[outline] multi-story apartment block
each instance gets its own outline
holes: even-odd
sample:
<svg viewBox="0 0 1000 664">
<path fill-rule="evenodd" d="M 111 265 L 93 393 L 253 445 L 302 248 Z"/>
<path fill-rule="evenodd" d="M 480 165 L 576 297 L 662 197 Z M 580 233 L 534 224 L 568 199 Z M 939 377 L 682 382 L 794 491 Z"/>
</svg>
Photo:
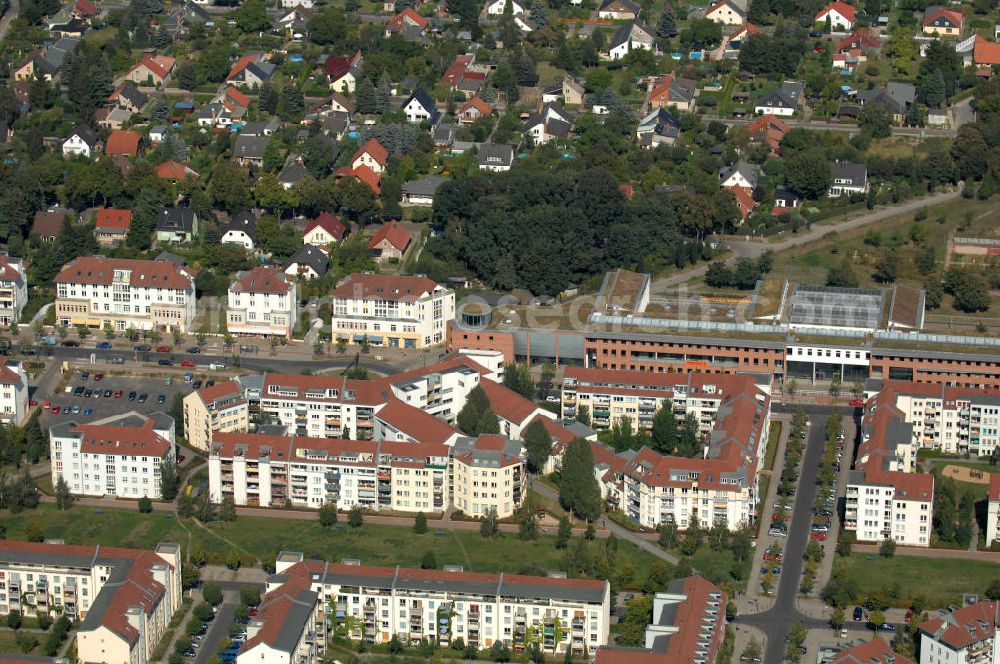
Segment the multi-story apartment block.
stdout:
<svg viewBox="0 0 1000 664">
<path fill-rule="evenodd" d="M 61 326 L 82 325 L 100 330 L 108 326 L 117 331 L 124 331 L 130 328 L 141 330 L 188 331 L 195 316 L 196 299 L 193 276 L 184 268 L 167 261 L 112 259 L 97 257 L 79 257 L 65 265 L 55 279 L 57 288 L 56 319 Z"/>
<path fill-rule="evenodd" d="M 877 636 L 871 640 L 839 651 L 829 660 L 830 664 L 913 664 L 912 660 L 895 652 L 889 642 Z"/>
<path fill-rule="evenodd" d="M 276 336 L 290 339 L 297 320 L 297 299 L 294 281 L 279 268 L 272 266 L 260 266 L 239 274 L 228 290 L 227 331 L 235 335 Z"/>
<path fill-rule="evenodd" d="M 53 486 L 62 476 L 72 494 L 80 496 L 109 496 L 137 499 L 143 497 L 157 498 L 161 497 L 160 476 L 161 465 L 174 456 L 174 419 L 161 412 L 147 416 L 133 412 L 86 424 L 69 421 L 50 426 L 50 447 Z"/>
<path fill-rule="evenodd" d="M 987 501 L 986 543 L 990 544 L 1000 539 L 1000 473 L 991 473 Z"/>
<path fill-rule="evenodd" d="M 917 626 L 919 638 L 919 664 L 995 664 L 1000 657 L 995 646 L 998 638 L 997 617 L 1000 607 L 997 602 L 980 602 L 950 611 L 944 611 Z"/>
<path fill-rule="evenodd" d="M 243 387 L 235 381 L 225 381 L 209 387 L 204 387 L 189 394 L 183 399 L 184 425 L 184 434 L 189 445 L 195 449 L 209 451 L 215 432 L 231 432 L 248 431 L 250 426 L 249 403 Z"/>
<path fill-rule="evenodd" d="M 638 663 L 659 664 L 714 664 L 725 639 L 725 617 L 727 597 L 725 592 L 699 575 L 671 581 L 666 591 L 655 593 L 653 600 L 653 622 L 646 628 L 644 648 L 603 647 L 597 650 L 594 664 L 634 664 Z"/>
<path fill-rule="evenodd" d="M 455 318 L 455 292 L 425 277 L 419 276 L 403 276 L 356 273 L 345 278 L 330 294 L 333 313 L 331 324 L 333 335 L 357 344 L 366 339 L 371 345 L 395 348 L 419 349 L 444 343 L 447 323 Z"/>
<path fill-rule="evenodd" d="M 906 421 L 904 412 L 894 405 L 892 393 L 886 392 L 868 401 L 862 421 L 861 436 L 854 467 L 848 476 L 844 524 L 846 530 L 854 532 L 859 540 L 876 542 L 890 539 L 901 545 L 929 547 L 932 532 L 934 475 L 915 473 L 915 425 Z"/>
<path fill-rule="evenodd" d="M 161 543 L 152 551 L 96 546 L 65 545 L 61 542 L 32 543 L 0 540 L 0 615 L 16 611 L 24 615 L 59 612 L 75 621 L 82 621 L 76 635 L 77 658 L 81 661 L 111 664 L 146 664 L 153 661 L 152 654 L 181 603 L 181 550 L 177 544 Z"/>
<path fill-rule="evenodd" d="M 369 643 L 384 644 L 394 635 L 405 644 L 418 644 L 424 639 L 443 647 L 457 639 L 485 650 L 498 641 L 519 653 L 535 642 L 547 654 L 570 652 L 579 657 L 608 643 L 610 618 L 610 585 L 605 581 L 488 573 L 470 573 L 454 567 L 438 570 L 367 566 L 351 560 L 340 564 L 304 560 L 301 553 L 281 552 L 276 560 L 276 574 L 268 580 L 264 609 L 249 625 L 248 638 L 239 656 L 238 664 L 313 661 L 322 653 L 328 619 L 336 633 Z M 282 597 L 299 599 L 295 611 L 270 602 Z M 310 611 L 307 601 L 314 596 L 315 608 Z"/>
<path fill-rule="evenodd" d="M 494 508 L 501 518 L 511 516 L 520 505 L 526 493 L 526 469 L 521 444 L 499 436 L 484 435 L 477 438 L 460 438 L 452 448 L 442 443 L 354 440 L 234 433 L 216 433 L 209 454 L 209 493 L 214 503 L 232 495 L 236 504 L 266 507 L 290 505 L 317 509 L 330 502 L 345 510 L 357 505 L 369 511 L 442 512 L 454 505 L 476 516 Z"/>
<path fill-rule="evenodd" d="M 27 300 L 27 279 L 22 259 L 0 254 L 0 325 L 5 326 L 15 325 L 20 322 L 20 317 Z"/>
<path fill-rule="evenodd" d="M 29 396 L 27 375 L 22 364 L 16 361 L 9 361 L 4 365 L 0 367 L 0 422 L 20 426 L 29 418 Z"/>
<path fill-rule="evenodd" d="M 573 418 L 580 406 L 588 406 L 594 427 L 606 428 L 624 418 L 635 428 L 650 428 L 655 413 L 669 403 L 676 418 L 694 414 L 704 441 L 704 453 L 695 459 L 664 455 L 648 448 L 626 456 L 620 491 L 623 511 L 643 526 L 652 527 L 671 521 L 686 529 L 692 522 L 706 528 L 722 521 L 734 529 L 752 522 L 759 501 L 757 471 L 763 460 L 770 421 L 770 399 L 766 390 L 758 385 L 753 377 L 745 375 L 666 374 L 566 367 L 562 392 L 562 417 Z M 619 492 L 618 487 L 609 487 L 606 495 L 615 498 Z"/>
</svg>

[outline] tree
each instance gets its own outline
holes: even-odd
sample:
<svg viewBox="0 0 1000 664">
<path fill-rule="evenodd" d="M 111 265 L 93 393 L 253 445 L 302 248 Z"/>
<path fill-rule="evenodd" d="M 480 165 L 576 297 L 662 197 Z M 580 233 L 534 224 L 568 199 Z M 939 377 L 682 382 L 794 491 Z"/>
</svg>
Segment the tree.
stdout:
<svg viewBox="0 0 1000 664">
<path fill-rule="evenodd" d="M 235 501 L 231 495 L 228 495 L 223 498 L 219 513 L 219 520 L 226 522 L 230 522 L 235 521 L 237 517 Z"/>
<path fill-rule="evenodd" d="M 832 179 L 830 164 L 827 160 L 814 154 L 800 153 L 785 162 L 785 172 L 786 182 L 791 189 L 805 198 L 812 199 L 817 199 L 825 195 Z"/>
<path fill-rule="evenodd" d="M 6 620 L 8 628 L 15 630 L 19 629 L 22 623 L 22 617 L 20 611 L 10 611 L 7 616 L 7 620 Z"/>
<path fill-rule="evenodd" d="M 363 524 L 363 510 L 361 506 L 356 504 L 350 508 L 348 515 L 348 525 L 354 528 L 360 528 Z"/>
<path fill-rule="evenodd" d="M 332 502 L 326 502 L 319 508 L 319 521 L 321 526 L 325 527 L 329 527 L 337 523 L 338 517 L 338 512 L 336 503 Z"/>
<path fill-rule="evenodd" d="M 71 507 L 74 500 L 74 496 L 71 493 L 68 485 L 62 475 L 60 475 L 54 489 L 57 509 L 61 511 L 66 511 Z"/>
<path fill-rule="evenodd" d="M 866 130 L 873 138 L 885 138 L 891 135 L 892 119 L 891 112 L 885 104 L 872 102 L 864 105 L 858 117 L 858 122 L 859 126 Z"/>
<path fill-rule="evenodd" d="M 527 455 L 529 469 L 533 472 L 538 473 L 542 472 L 549 458 L 552 445 L 551 438 L 541 418 L 536 418 L 526 428 L 523 433 L 524 445 Z"/>
<path fill-rule="evenodd" d="M 202 598 L 212 606 L 217 606 L 223 603 L 223 593 L 221 587 L 215 583 L 205 583 L 202 587 Z"/>
<path fill-rule="evenodd" d="M 244 33 L 257 32 L 262 31 L 271 25 L 271 20 L 267 13 L 265 3 L 261 0 L 244 0 L 241 6 L 231 13 L 234 19 L 238 28 Z"/>
<path fill-rule="evenodd" d="M 564 549 L 567 547 L 572 535 L 572 528 L 570 519 L 567 515 L 563 515 L 559 522 L 555 543 L 556 549 Z"/>
<path fill-rule="evenodd" d="M 879 553 L 882 557 L 889 558 L 893 557 L 895 555 L 896 547 L 896 542 L 891 539 L 885 539 L 880 545 L 879 549 Z"/>
<path fill-rule="evenodd" d="M 891 249 L 884 253 L 882 257 L 876 264 L 874 273 L 872 274 L 872 278 L 879 283 L 890 283 L 895 282 L 898 274 L 899 265 L 898 256 L 895 250 Z"/>
<path fill-rule="evenodd" d="M 851 262 L 849 258 L 845 256 L 837 266 L 829 270 L 827 276 L 826 285 L 831 287 L 852 288 L 857 288 L 859 285 L 859 280 L 854 270 Z"/>
<path fill-rule="evenodd" d="M 281 119 L 287 121 L 297 121 L 301 120 L 303 115 L 305 106 L 303 92 L 294 83 L 290 81 L 282 89 L 279 103 L 278 114 Z"/>
<path fill-rule="evenodd" d="M 212 201 L 223 209 L 231 213 L 239 212 L 248 208 L 252 200 L 250 186 L 247 174 L 238 166 L 231 162 L 225 161 L 216 165 L 213 171 L 209 191 Z"/>
<path fill-rule="evenodd" d="M 601 515 L 601 501 L 600 488 L 593 471 L 594 465 L 593 452 L 589 442 L 582 438 L 576 438 L 571 441 L 564 454 L 560 484 L 560 501 L 565 508 L 590 522 Z"/>
<path fill-rule="evenodd" d="M 418 512 L 414 520 L 413 532 L 416 534 L 424 534 L 428 531 L 427 522 L 427 518 L 425 512 Z"/>
<path fill-rule="evenodd" d="M 836 630 L 838 630 L 842 628 L 845 622 L 845 612 L 843 607 L 836 606 L 832 611 L 830 621 L 832 627 Z"/>
<path fill-rule="evenodd" d="M 378 109 L 378 99 L 377 92 L 373 83 L 368 78 L 364 78 L 358 85 L 356 91 L 356 107 L 358 113 L 367 114 L 374 114 Z"/>
<path fill-rule="evenodd" d="M 471 436 L 479 435 L 478 426 L 481 418 L 485 411 L 489 410 L 489 400 L 481 386 L 478 385 L 470 391 L 465 404 L 457 416 L 456 421 L 459 429 Z"/>
<path fill-rule="evenodd" d="M 528 501 L 522 508 L 521 518 L 519 524 L 519 537 L 523 540 L 533 540 L 537 538 L 538 534 L 538 528 L 536 511 L 533 504 Z"/>
<path fill-rule="evenodd" d="M 877 632 L 885 622 L 885 613 L 881 610 L 874 610 L 869 613 L 869 621 L 874 627 Z"/>
<path fill-rule="evenodd" d="M 672 401 L 668 399 L 664 401 L 653 417 L 651 428 L 652 448 L 662 454 L 671 454 L 676 447 L 679 434 L 677 424 L 672 405 Z"/>
<path fill-rule="evenodd" d="M 495 539 L 499 534 L 499 518 L 495 507 L 491 506 L 482 518 L 480 526 L 480 533 L 483 538 L 490 539 Z"/>
<path fill-rule="evenodd" d="M 160 470 L 160 482 L 161 496 L 163 500 L 172 501 L 177 497 L 180 481 L 174 460 L 171 454 L 161 463 Z"/>
<path fill-rule="evenodd" d="M 436 557 L 433 550 L 428 550 L 424 555 L 421 560 L 420 565 L 421 569 L 436 569 L 438 565 L 437 564 Z"/>
<path fill-rule="evenodd" d="M 678 527 L 675 521 L 671 521 L 661 524 L 658 530 L 659 537 L 658 542 L 660 546 L 667 549 L 671 549 L 677 545 L 678 537 Z"/>
<path fill-rule="evenodd" d="M 140 512 L 145 514 L 153 512 L 153 507 L 152 502 L 149 498 L 144 496 L 138 500 L 138 508 Z"/>
<path fill-rule="evenodd" d="M 529 370 L 527 366 L 515 363 L 504 365 L 502 383 L 506 387 L 529 399 L 533 397 L 535 393 L 535 387 Z"/>
<path fill-rule="evenodd" d="M 585 426 L 589 426 L 591 421 L 590 418 L 589 407 L 586 405 L 578 405 L 576 415 L 576 420 Z"/>
</svg>

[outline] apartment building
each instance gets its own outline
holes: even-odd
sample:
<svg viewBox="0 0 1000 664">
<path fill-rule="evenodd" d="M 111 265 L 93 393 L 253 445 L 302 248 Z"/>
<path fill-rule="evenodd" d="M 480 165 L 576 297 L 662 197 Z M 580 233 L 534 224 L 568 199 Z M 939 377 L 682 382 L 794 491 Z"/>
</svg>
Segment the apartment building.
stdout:
<svg viewBox="0 0 1000 664">
<path fill-rule="evenodd" d="M 889 642 L 877 636 L 871 640 L 851 647 L 845 648 L 833 655 L 830 664 L 913 664 L 912 660 L 895 652 Z"/>
<path fill-rule="evenodd" d="M 207 387 L 203 387 L 185 396 L 183 401 L 184 423 L 184 434 L 189 445 L 195 449 L 206 451 L 210 449 L 215 432 L 233 432 L 248 431 L 250 426 L 249 401 L 242 386 L 235 381 L 226 381 Z"/>
<path fill-rule="evenodd" d="M 273 597 L 294 596 L 306 599 L 303 590 L 317 597 L 316 612 L 304 620 L 307 601 L 300 604 L 302 612 L 290 617 L 285 610 L 260 612 L 248 631 L 249 638 L 239 656 L 238 663 L 290 661 L 269 658 L 272 649 L 294 654 L 292 661 L 313 661 L 325 641 L 327 620 L 331 620 L 335 632 L 353 639 L 378 644 L 388 643 L 394 634 L 405 644 L 419 644 L 424 638 L 444 648 L 457 639 L 485 650 L 500 640 L 515 653 L 525 650 L 531 642 L 538 642 L 543 651 L 554 655 L 568 651 L 579 657 L 608 643 L 610 616 L 610 587 L 607 581 L 505 574 L 464 572 L 461 567 L 450 566 L 443 570 L 367 566 L 351 560 L 339 564 L 304 560 L 302 553 L 280 552 L 276 562 L 276 573 L 268 581 L 265 603 Z M 284 636 L 281 649 L 271 644 L 279 633 Z"/>
<path fill-rule="evenodd" d="M 56 319 L 61 326 L 83 325 L 95 329 L 102 329 L 109 326 L 116 331 L 124 331 L 130 328 L 138 330 L 188 331 L 195 316 L 196 300 L 193 276 L 184 268 L 168 261 L 113 259 L 98 257 L 79 257 L 64 266 L 55 279 L 57 288 Z"/>
<path fill-rule="evenodd" d="M 27 302 L 27 279 L 23 260 L 4 254 L 0 254 L 0 325 L 8 327 L 19 323 L 23 309 Z"/>
<path fill-rule="evenodd" d="M 645 631 L 645 648 L 602 647 L 596 651 L 595 664 L 713 664 L 725 639 L 725 613 L 728 599 L 724 591 L 699 575 L 671 581 L 666 591 L 655 593 L 653 600 L 653 621 Z"/>
<path fill-rule="evenodd" d="M 365 340 L 371 345 L 393 348 L 419 349 L 444 343 L 447 323 L 455 318 L 455 295 L 453 290 L 446 288 L 423 276 L 402 276 L 365 273 L 356 273 L 347 276 L 330 294 L 333 313 L 331 324 L 333 334 L 352 343 L 360 343 Z"/>
<path fill-rule="evenodd" d="M 23 365 L 17 361 L 9 361 L 4 365 L 0 367 L 0 422 L 17 426 L 23 425 L 30 415 L 28 381 Z"/>
<path fill-rule="evenodd" d="M 676 418 L 694 415 L 704 442 L 704 454 L 696 459 L 664 455 L 648 448 L 623 456 L 624 467 L 621 487 L 609 486 L 604 493 L 613 500 L 620 494 L 622 502 L 618 507 L 643 526 L 652 527 L 671 521 L 686 529 L 693 522 L 706 529 L 721 521 L 734 529 L 752 522 L 759 501 L 757 471 L 763 460 L 770 421 L 770 399 L 767 391 L 749 375 L 667 374 L 566 367 L 562 388 L 562 417 L 573 419 L 582 405 L 588 407 L 593 426 L 605 429 L 626 418 L 634 429 L 649 429 L 655 413 L 669 402 Z"/>
<path fill-rule="evenodd" d="M 111 664 L 145 664 L 153 661 L 152 654 L 181 603 L 181 550 L 178 544 L 160 543 L 152 551 L 99 546 L 66 545 L 60 541 L 34 543 L 0 540 L 0 615 L 16 611 L 24 615 L 58 612 L 81 623 L 76 635 L 77 658 L 81 661 Z"/>
<path fill-rule="evenodd" d="M 80 496 L 108 496 L 137 499 L 143 497 L 157 498 L 161 497 L 160 470 L 163 463 L 174 456 L 174 419 L 160 411 L 148 416 L 133 411 L 125 414 L 86 424 L 79 424 L 72 420 L 50 426 L 50 453 L 52 461 L 52 481 L 54 486 L 62 476 L 72 494 Z"/>
<path fill-rule="evenodd" d="M 234 335 L 291 338 L 293 329 L 298 319 L 295 281 L 276 266 L 260 266 L 239 274 L 228 290 L 227 313 L 227 331 Z"/>
<path fill-rule="evenodd" d="M 1000 538 L 1000 473 L 992 473 L 990 476 L 990 483 L 988 491 L 987 506 L 986 539 L 988 545 Z"/>
<path fill-rule="evenodd" d="M 369 511 L 443 512 L 452 505 L 478 516 L 494 508 L 502 519 L 513 514 L 526 494 L 525 456 L 521 444 L 499 436 L 462 437 L 452 446 L 429 442 L 353 440 L 235 433 L 216 433 L 209 452 L 209 492 L 214 503 L 232 495 L 236 504 L 266 507 L 290 505 L 317 509 L 326 503 L 333 503 L 345 511 L 357 505 Z"/>
<path fill-rule="evenodd" d="M 932 538 L 934 475 L 915 472 L 915 426 L 905 420 L 905 414 L 893 404 L 892 392 L 888 391 L 869 401 L 862 419 L 861 437 L 854 468 L 848 475 L 844 524 L 845 530 L 852 531 L 860 541 L 878 542 L 890 539 L 900 545 L 928 547 Z"/>
<path fill-rule="evenodd" d="M 993 664 L 1000 656 L 996 649 L 998 616 L 1000 605 L 996 602 L 980 602 L 950 611 L 939 611 L 937 615 L 919 624 L 916 629 L 919 639 L 919 664 Z"/>
</svg>

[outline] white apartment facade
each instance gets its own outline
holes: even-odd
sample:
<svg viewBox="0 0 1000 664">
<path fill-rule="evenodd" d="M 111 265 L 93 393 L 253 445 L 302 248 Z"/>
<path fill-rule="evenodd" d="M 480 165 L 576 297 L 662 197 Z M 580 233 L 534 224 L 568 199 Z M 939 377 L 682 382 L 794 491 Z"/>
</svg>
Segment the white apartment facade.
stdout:
<svg viewBox="0 0 1000 664">
<path fill-rule="evenodd" d="M 249 402 L 242 387 L 236 381 L 225 381 L 209 387 L 204 387 L 189 394 L 183 399 L 184 427 L 185 438 L 190 446 L 198 450 L 209 451 L 215 432 L 236 432 L 249 430 L 250 423 Z"/>
<path fill-rule="evenodd" d="M 333 315 L 331 323 L 333 335 L 353 343 L 359 343 L 366 339 L 370 345 L 394 348 L 420 349 L 444 343 L 447 323 L 455 318 L 455 292 L 425 277 L 382 275 L 366 273 L 350 275 L 330 293 Z"/>
<path fill-rule="evenodd" d="M 997 664 L 1000 660 L 1000 652 L 997 648 L 998 631 L 997 626 L 997 617 L 1000 607 L 997 602 L 980 602 L 950 611 L 940 610 L 937 615 L 918 624 L 917 629 L 919 640 L 919 664 Z"/>
<path fill-rule="evenodd" d="M 181 603 L 181 550 L 178 544 L 160 543 L 152 551 L 96 546 L 66 545 L 58 541 L 41 543 L 2 541 L 0 545 L 0 615 L 15 611 L 28 616 L 56 611 L 81 622 L 75 636 L 78 660 L 111 664 L 146 664 L 153 661 L 152 654 Z"/>
<path fill-rule="evenodd" d="M 97 257 L 79 257 L 65 265 L 55 279 L 57 294 L 55 305 L 57 323 L 63 326 L 83 325 L 95 329 L 103 329 L 108 326 L 117 331 L 125 331 L 131 328 L 138 330 L 189 331 L 195 315 L 196 300 L 193 276 L 184 268 L 167 261 L 112 259 Z"/>
<path fill-rule="evenodd" d="M 174 456 L 174 420 L 161 412 L 146 416 L 133 412 L 92 423 L 79 425 L 74 420 L 50 426 L 50 457 L 52 461 L 52 481 L 54 487 L 61 476 L 65 480 L 71 493 L 79 496 L 114 497 L 136 499 L 144 497 L 161 498 L 160 473 L 162 464 Z"/>
<path fill-rule="evenodd" d="M 297 310 L 298 303 L 294 281 L 279 268 L 272 266 L 260 266 L 239 274 L 237 278 L 229 287 L 227 305 L 227 331 L 233 335 L 290 338 L 298 316 Z"/>
<path fill-rule="evenodd" d="M 0 254 L 0 325 L 5 326 L 16 325 L 20 320 L 23 309 L 27 302 L 27 279 L 22 259 Z"/>
<path fill-rule="evenodd" d="M 0 368 L 0 422 L 17 426 L 23 425 L 30 415 L 28 380 L 24 367 L 20 362 L 12 361 Z"/>
<path fill-rule="evenodd" d="M 521 652 L 534 640 L 548 655 L 570 652 L 579 657 L 608 643 L 610 620 L 610 587 L 607 581 L 468 572 L 452 567 L 441 571 L 394 567 L 372 567 L 355 563 L 339 564 L 303 560 L 302 554 L 282 552 L 276 561 L 277 576 L 268 582 L 269 596 L 295 586 L 309 589 L 320 598 L 316 624 L 332 610 L 333 629 L 354 639 L 379 644 L 387 643 L 394 634 L 405 644 L 416 644 L 425 639 L 445 648 L 457 638 L 486 650 L 499 640 L 514 652 Z"/>
<path fill-rule="evenodd" d="M 990 483 L 988 491 L 987 504 L 986 541 L 989 544 L 1000 539 L 1000 473 L 992 473 L 990 476 Z"/>
</svg>

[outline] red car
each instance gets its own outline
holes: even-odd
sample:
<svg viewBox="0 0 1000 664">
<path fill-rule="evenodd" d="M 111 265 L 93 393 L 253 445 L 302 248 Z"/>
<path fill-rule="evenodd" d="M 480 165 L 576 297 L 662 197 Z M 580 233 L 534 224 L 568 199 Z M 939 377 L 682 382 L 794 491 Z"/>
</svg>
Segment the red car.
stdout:
<svg viewBox="0 0 1000 664">
<path fill-rule="evenodd" d="M 823 541 L 827 539 L 827 533 L 823 532 L 814 532 L 810 535 L 812 539 L 819 541 Z"/>
<path fill-rule="evenodd" d="M 52 414 L 59 414 L 60 410 L 60 406 L 58 405 L 54 405 L 51 409 Z"/>
<path fill-rule="evenodd" d="M 865 401 L 862 399 L 855 399 L 850 401 L 848 405 L 854 407 L 862 407 L 865 405 Z"/>
<path fill-rule="evenodd" d="M 29 402 L 29 406 L 32 407 L 38 406 L 39 402 L 36 400 L 30 400 Z"/>
<path fill-rule="evenodd" d="M 259 614 L 258 613 L 257 609 L 250 609 L 248 613 L 249 617 L 255 617 Z"/>
<path fill-rule="evenodd" d="M 47 409 L 51 407 L 51 401 L 49 400 L 47 400 L 43 403 L 43 407 Z"/>
<path fill-rule="evenodd" d="M 104 374 L 99 373 L 95 375 L 93 379 L 95 382 L 99 382 L 103 380 Z"/>
<path fill-rule="evenodd" d="M 195 363 L 185 359 L 180 362 L 181 367 L 196 367 Z"/>
<path fill-rule="evenodd" d="M 156 347 L 156 352 L 161 353 L 169 352 L 171 349 L 171 347 L 167 345 L 161 345 Z"/>
<path fill-rule="evenodd" d="M 121 398 L 123 394 L 122 390 L 116 390 L 113 395 L 115 399 L 119 399 Z"/>
</svg>

